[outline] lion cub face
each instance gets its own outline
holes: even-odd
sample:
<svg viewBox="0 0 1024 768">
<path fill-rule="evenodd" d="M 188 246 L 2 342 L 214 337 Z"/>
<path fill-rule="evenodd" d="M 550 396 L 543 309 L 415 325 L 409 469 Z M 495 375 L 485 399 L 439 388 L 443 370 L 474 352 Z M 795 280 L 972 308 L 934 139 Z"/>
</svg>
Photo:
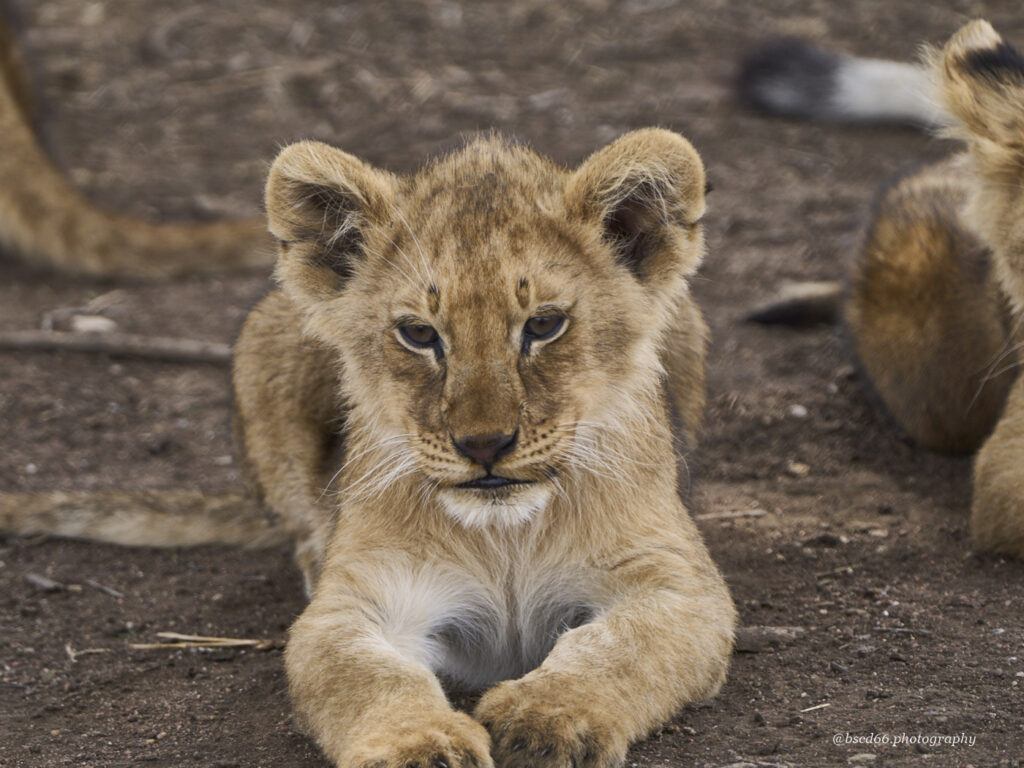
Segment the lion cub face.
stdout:
<svg viewBox="0 0 1024 768">
<path fill-rule="evenodd" d="M 370 493 L 409 477 L 465 525 L 511 525 L 529 519 L 569 482 L 579 466 L 599 464 L 593 435 L 614 431 L 626 404 L 659 383 L 658 343 L 688 275 L 697 267 L 703 248 L 698 221 L 704 210 L 704 173 L 697 154 L 683 138 L 664 130 L 635 131 L 598 152 L 572 173 L 526 150 L 495 138 L 479 140 L 407 177 L 393 177 L 325 144 L 303 143 L 284 149 L 271 171 L 266 198 L 272 233 L 282 241 L 278 275 L 293 300 L 305 311 L 309 331 L 341 352 L 344 393 L 351 405 L 350 455 L 368 451 L 379 456 L 359 477 L 350 478 L 349 493 Z"/>
</svg>

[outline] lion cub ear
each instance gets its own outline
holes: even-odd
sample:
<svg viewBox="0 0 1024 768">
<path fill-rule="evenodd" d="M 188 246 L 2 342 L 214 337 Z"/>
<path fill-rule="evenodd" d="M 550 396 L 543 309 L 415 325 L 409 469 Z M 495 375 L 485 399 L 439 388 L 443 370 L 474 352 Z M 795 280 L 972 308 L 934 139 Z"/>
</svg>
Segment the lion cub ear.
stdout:
<svg viewBox="0 0 1024 768">
<path fill-rule="evenodd" d="M 653 286 L 693 273 L 703 255 L 703 240 L 699 221 L 705 210 L 706 179 L 703 165 L 697 152 L 687 140 L 674 132 L 658 129 L 643 129 L 628 133 L 592 155 L 571 176 L 565 193 L 570 213 L 601 224 L 604 241 L 611 247 L 616 260 L 625 266 L 643 283 Z"/>
<path fill-rule="evenodd" d="M 931 54 L 931 61 L 940 79 L 940 92 L 947 108 L 962 124 L 967 131 L 957 135 L 969 141 L 983 139 L 1020 151 L 1024 150 L 1024 57 L 1003 39 L 987 21 L 975 20 L 961 27 L 950 39 L 939 54 Z"/>
<path fill-rule="evenodd" d="M 393 207 L 397 181 L 392 175 L 369 166 L 350 154 L 319 142 L 303 141 L 282 149 L 271 168 L 266 186 L 265 201 L 270 231 L 281 243 L 276 275 L 293 298 L 314 302 L 328 300 L 336 296 L 364 255 L 363 248 L 366 228 L 386 222 Z"/>
</svg>

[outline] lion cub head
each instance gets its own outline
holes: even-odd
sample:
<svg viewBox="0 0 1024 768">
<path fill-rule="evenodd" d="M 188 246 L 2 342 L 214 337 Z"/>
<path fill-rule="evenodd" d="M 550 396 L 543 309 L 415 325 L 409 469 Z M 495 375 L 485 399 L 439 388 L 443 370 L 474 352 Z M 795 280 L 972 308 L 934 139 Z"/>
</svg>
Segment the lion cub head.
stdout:
<svg viewBox="0 0 1024 768">
<path fill-rule="evenodd" d="M 540 512 L 583 466 L 602 466 L 598 436 L 615 446 L 615 430 L 628 418 L 667 420 L 660 397 L 659 343 L 704 249 L 699 221 L 704 211 L 705 175 L 698 154 L 685 139 L 669 131 L 648 129 L 630 133 L 595 153 L 575 170 L 565 169 L 519 145 L 494 137 L 480 139 L 408 176 L 391 175 L 327 145 L 307 141 L 284 148 L 270 171 L 266 200 L 271 232 L 280 240 L 279 281 L 306 318 L 308 332 L 341 352 L 343 390 L 349 406 L 350 493 L 373 493 L 400 481 L 417 483 L 423 498 L 435 498 L 447 512 L 466 525 L 512 525 Z M 359 466 L 359 456 L 374 456 Z"/>
</svg>

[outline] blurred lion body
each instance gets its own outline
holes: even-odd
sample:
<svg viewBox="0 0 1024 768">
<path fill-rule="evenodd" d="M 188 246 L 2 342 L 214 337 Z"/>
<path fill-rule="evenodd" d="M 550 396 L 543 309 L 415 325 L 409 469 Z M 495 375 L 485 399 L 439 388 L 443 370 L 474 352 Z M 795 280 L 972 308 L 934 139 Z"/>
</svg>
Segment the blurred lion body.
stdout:
<svg viewBox="0 0 1024 768">
<path fill-rule="evenodd" d="M 1024 59 L 985 22 L 977 20 L 958 31 L 941 51 L 929 55 L 941 103 L 953 119 L 949 132 L 967 143 L 967 152 L 916 174 L 887 192 L 870 227 L 862 256 L 855 266 L 846 315 L 858 358 L 895 419 L 924 447 L 953 452 L 980 450 L 976 459 L 971 523 L 974 539 L 981 548 L 1024 558 L 1024 380 L 1017 375 L 1022 342 L 1021 313 L 1024 308 Z"/>
<path fill-rule="evenodd" d="M 964 209 L 970 195 L 969 157 L 957 156 L 906 175 L 882 193 L 868 226 L 849 280 L 844 319 L 857 360 L 871 385 L 898 424 L 923 448 L 948 453 L 974 452 L 991 431 L 1002 412 L 1009 389 L 1016 376 L 1010 312 L 999 285 L 992 262 L 992 254 L 965 217 Z"/>
<path fill-rule="evenodd" d="M 933 126 L 965 142 L 968 151 L 901 176 L 879 195 L 853 265 L 840 310 L 859 365 L 893 419 L 922 447 L 947 453 L 977 453 L 971 529 L 979 547 L 1024 558 L 1024 381 L 1017 375 L 1024 343 L 1021 314 L 1024 309 L 1024 58 L 982 20 L 961 27 L 941 51 L 928 51 L 923 65 L 860 59 L 826 51 L 798 41 L 777 41 L 748 59 L 740 78 L 741 95 L 752 105 L 775 112 L 816 119 L 846 121 L 894 121 Z M 761 310 L 754 319 L 785 322 L 799 316 L 806 302 Z"/>
</svg>

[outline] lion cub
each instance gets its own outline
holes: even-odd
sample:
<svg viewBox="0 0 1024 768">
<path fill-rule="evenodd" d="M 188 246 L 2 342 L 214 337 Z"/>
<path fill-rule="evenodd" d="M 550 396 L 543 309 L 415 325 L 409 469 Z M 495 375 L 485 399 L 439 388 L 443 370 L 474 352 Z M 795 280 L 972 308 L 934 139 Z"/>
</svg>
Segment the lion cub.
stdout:
<svg viewBox="0 0 1024 768">
<path fill-rule="evenodd" d="M 292 629 L 285 660 L 295 709 L 324 752 L 339 766 L 617 766 L 630 745 L 690 701 L 713 696 L 725 679 L 736 615 L 726 587 L 677 493 L 675 441 L 691 442 L 703 407 L 705 327 L 686 285 L 703 254 L 704 170 L 689 142 L 668 130 L 631 132 L 569 171 L 498 137 L 480 139 L 406 177 L 391 175 L 327 145 L 305 141 L 284 149 L 271 169 L 265 198 L 271 231 L 281 243 L 277 274 L 281 287 L 252 312 L 237 346 L 235 380 L 239 434 L 255 485 L 296 538 L 312 601 Z M 486 690 L 472 717 L 452 710 L 441 687 L 442 679 Z"/>
</svg>

